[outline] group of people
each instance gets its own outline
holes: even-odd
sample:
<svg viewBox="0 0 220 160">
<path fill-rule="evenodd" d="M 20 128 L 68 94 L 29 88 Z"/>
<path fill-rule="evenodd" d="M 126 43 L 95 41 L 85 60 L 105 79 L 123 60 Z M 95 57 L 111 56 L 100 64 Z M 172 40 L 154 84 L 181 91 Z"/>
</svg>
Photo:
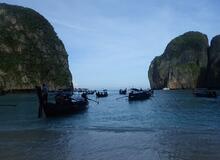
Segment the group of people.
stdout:
<svg viewBox="0 0 220 160">
<path fill-rule="evenodd" d="M 65 93 L 61 90 L 59 90 L 55 97 L 55 100 L 57 104 L 62 104 L 71 103 L 72 101 L 73 100 L 77 100 L 73 98 L 72 99 L 72 94 Z M 42 102 L 44 104 L 46 104 L 48 101 L 48 86 L 45 84 L 43 84 L 42 87 L 36 87 L 41 90 Z M 85 100 L 89 99 L 88 98 L 86 93 L 84 91 L 81 95 L 81 97 Z"/>
<path fill-rule="evenodd" d="M 108 95 L 107 91 L 98 92 L 100 91 L 96 92 L 96 95 L 103 96 L 104 96 Z"/>
</svg>

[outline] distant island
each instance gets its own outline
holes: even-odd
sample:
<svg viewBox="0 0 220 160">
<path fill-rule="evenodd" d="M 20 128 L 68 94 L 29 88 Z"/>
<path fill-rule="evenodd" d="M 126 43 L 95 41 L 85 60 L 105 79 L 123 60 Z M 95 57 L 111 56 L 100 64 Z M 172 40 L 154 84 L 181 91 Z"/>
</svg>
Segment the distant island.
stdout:
<svg viewBox="0 0 220 160">
<path fill-rule="evenodd" d="M 69 87 L 72 81 L 72 77 L 71 73 L 69 69 L 68 60 L 68 56 L 63 44 L 61 40 L 59 39 L 52 26 L 44 17 L 35 11 L 31 9 L 13 5 L 9 5 L 4 3 L 0 3 L 0 90 L 24 90 L 33 89 L 36 85 L 40 85 L 43 83 L 47 83 L 50 89 L 63 88 Z"/>
<path fill-rule="evenodd" d="M 148 75 L 150 83 L 151 88 L 156 89 L 170 88 L 171 89 L 184 89 L 203 88 L 220 89 L 220 35 L 214 37 L 211 41 L 210 46 L 206 35 L 199 32 L 195 32 L 191 31 L 184 34 L 172 40 L 167 46 L 164 52 L 161 56 L 155 57 L 151 63 L 149 68 Z"/>
</svg>

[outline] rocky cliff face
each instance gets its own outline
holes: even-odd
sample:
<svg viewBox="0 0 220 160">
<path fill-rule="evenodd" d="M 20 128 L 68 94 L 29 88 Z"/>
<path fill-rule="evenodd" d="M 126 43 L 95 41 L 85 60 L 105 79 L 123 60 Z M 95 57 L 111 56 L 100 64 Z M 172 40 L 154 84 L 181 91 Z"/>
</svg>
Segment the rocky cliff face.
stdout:
<svg viewBox="0 0 220 160">
<path fill-rule="evenodd" d="M 68 56 L 63 44 L 61 40 L 57 36 L 53 28 L 49 22 L 41 15 L 34 10 L 22 7 L 4 4 L 0 4 L 0 88 L 8 90 L 13 89 L 29 89 L 34 88 L 35 85 L 39 85 L 46 82 L 51 89 L 58 88 L 62 88 L 69 87 L 71 83 L 72 79 L 68 64 Z"/>
<path fill-rule="evenodd" d="M 208 51 L 208 40 L 207 36 L 199 32 L 188 32 L 172 40 L 167 46 L 164 52 L 161 56 L 155 58 L 152 62 L 149 69 L 148 74 L 150 82 L 151 88 L 157 89 L 161 89 L 167 87 L 173 89 L 185 89 L 190 88 L 201 87 L 205 86 L 206 78 L 206 71 L 208 60 L 207 49 Z"/>
<path fill-rule="evenodd" d="M 208 86 L 211 88 L 215 88 L 220 89 L 220 35 L 216 36 L 211 40 L 211 43 L 208 54 L 209 58 L 208 69 Z"/>
</svg>

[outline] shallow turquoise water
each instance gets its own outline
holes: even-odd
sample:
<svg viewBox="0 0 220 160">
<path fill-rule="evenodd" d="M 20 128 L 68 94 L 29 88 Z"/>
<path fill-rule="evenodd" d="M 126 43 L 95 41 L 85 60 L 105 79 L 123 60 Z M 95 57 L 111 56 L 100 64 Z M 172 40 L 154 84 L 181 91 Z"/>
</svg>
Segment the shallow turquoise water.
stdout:
<svg viewBox="0 0 220 160">
<path fill-rule="evenodd" d="M 100 99 L 100 105 L 91 102 L 88 111 L 80 114 L 65 117 L 45 119 L 47 118 L 38 119 L 37 114 L 38 108 L 36 95 L 32 94 L 31 95 L 25 94 L 9 95 L 0 97 L 0 105 L 5 104 L 16 104 L 16 107 L 0 106 L 0 159 L 9 160 L 19 160 L 28 159 L 39 160 L 49 159 L 58 160 L 65 159 L 70 160 L 74 159 L 97 160 L 109 159 L 126 160 L 124 159 L 139 160 L 147 159 L 154 160 L 160 159 L 171 160 L 215 160 L 220 159 L 220 98 L 216 99 L 198 98 L 192 96 L 191 91 L 155 91 L 155 96 L 149 100 L 129 103 L 126 99 L 114 100 L 119 97 L 118 92 L 111 91 L 109 97 Z M 96 98 L 92 95 L 91 98 Z"/>
</svg>

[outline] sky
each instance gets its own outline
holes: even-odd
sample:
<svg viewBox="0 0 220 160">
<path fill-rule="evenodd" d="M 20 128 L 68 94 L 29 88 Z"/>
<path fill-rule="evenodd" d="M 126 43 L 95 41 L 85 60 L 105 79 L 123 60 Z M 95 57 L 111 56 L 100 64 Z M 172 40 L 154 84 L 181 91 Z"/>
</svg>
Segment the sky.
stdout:
<svg viewBox="0 0 220 160">
<path fill-rule="evenodd" d="M 220 12 L 219 8 L 220 4 L 220 0 L 1 0 L 0 2 L 19 5 L 31 8 L 35 10 L 45 17 L 53 26 L 60 39 L 62 40 L 69 56 L 69 64 L 75 87 L 82 87 L 94 89 L 97 88 L 115 88 L 136 87 L 149 88 L 148 71 L 149 66 L 154 57 L 161 55 L 164 51 L 167 44 L 174 38 L 188 31 L 199 31 L 208 35 L 209 40 L 220 33 Z"/>
</svg>

